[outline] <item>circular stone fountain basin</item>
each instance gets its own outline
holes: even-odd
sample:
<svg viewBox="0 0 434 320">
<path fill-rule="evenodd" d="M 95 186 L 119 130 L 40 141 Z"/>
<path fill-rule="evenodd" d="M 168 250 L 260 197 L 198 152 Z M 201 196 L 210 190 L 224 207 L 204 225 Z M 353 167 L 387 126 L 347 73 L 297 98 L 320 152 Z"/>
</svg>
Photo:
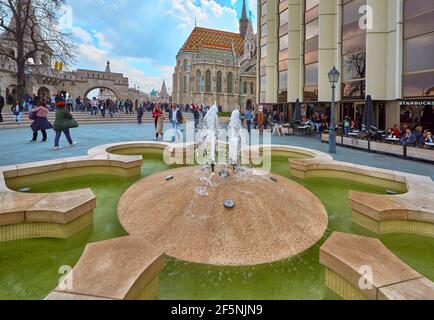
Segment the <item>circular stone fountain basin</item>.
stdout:
<svg viewBox="0 0 434 320">
<path fill-rule="evenodd" d="M 208 176 L 204 180 L 204 174 L 199 167 L 189 167 L 162 172 L 143 179 L 131 187 L 121 198 L 118 208 L 118 213 L 121 224 L 130 235 L 137 236 L 162 249 L 170 256 L 181 260 L 204 264 L 228 266 L 248 266 L 276 262 L 299 254 L 310 248 L 323 237 L 328 225 L 328 214 L 320 200 L 304 187 L 283 177 L 279 177 L 275 183 L 269 176 L 245 176 L 241 177 L 237 175 L 222 179 L 217 174 Z M 229 211 L 222 205 L 226 199 L 232 199 L 237 205 Z M 206 188 L 206 195 L 196 193 L 198 187 Z M 165 179 L 168 175 L 176 177 L 169 181 Z"/>
</svg>

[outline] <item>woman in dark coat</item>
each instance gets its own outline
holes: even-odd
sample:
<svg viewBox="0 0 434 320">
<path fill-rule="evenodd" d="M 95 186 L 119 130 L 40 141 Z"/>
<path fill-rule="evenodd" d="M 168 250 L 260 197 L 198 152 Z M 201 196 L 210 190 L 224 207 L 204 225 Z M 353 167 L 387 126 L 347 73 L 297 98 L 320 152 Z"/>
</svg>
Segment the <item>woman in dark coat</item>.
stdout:
<svg viewBox="0 0 434 320">
<path fill-rule="evenodd" d="M 55 138 L 55 145 L 54 149 L 57 150 L 63 148 L 59 146 L 59 141 L 63 132 L 70 146 L 74 146 L 78 143 L 73 141 L 70 135 L 70 128 L 76 128 L 79 126 L 69 111 L 65 108 L 66 104 L 64 101 L 61 101 L 56 104 L 56 108 L 55 121 L 53 127 L 56 133 Z"/>
<path fill-rule="evenodd" d="M 46 142 L 47 140 L 47 134 L 46 130 L 52 129 L 53 128 L 52 124 L 48 121 L 48 115 L 49 111 L 45 106 L 45 101 L 41 100 L 38 107 L 30 111 L 30 118 L 34 120 L 32 124 L 31 123 L 31 128 L 33 132 L 33 137 L 31 141 L 32 142 L 36 142 L 37 140 L 38 135 L 38 131 L 42 131 L 43 138 L 41 142 Z"/>
</svg>

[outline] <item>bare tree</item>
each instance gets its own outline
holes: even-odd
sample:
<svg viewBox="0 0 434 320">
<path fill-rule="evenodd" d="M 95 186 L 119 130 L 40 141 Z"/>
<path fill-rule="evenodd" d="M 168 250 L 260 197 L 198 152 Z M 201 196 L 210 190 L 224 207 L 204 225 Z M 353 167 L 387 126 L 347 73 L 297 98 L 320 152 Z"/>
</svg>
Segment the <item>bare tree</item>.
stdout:
<svg viewBox="0 0 434 320">
<path fill-rule="evenodd" d="M 17 70 L 17 91 L 18 99 L 21 103 L 25 93 L 26 83 L 26 64 L 28 60 L 38 54 L 45 54 L 56 61 L 62 62 L 65 66 L 71 63 L 75 55 L 76 49 L 71 40 L 71 34 L 60 30 L 59 21 L 61 18 L 62 10 L 65 0 L 0 0 L 0 30 L 2 43 L 0 45 L 0 54 L 9 58 L 16 62 Z"/>
<path fill-rule="evenodd" d="M 364 50 L 363 52 L 353 53 L 348 56 L 344 61 L 344 66 L 347 74 L 351 74 L 353 79 L 361 79 L 359 82 L 359 86 L 353 86 L 349 93 L 351 97 L 357 94 L 358 97 L 364 96 L 363 95 L 365 83 L 366 71 L 366 53 Z"/>
</svg>

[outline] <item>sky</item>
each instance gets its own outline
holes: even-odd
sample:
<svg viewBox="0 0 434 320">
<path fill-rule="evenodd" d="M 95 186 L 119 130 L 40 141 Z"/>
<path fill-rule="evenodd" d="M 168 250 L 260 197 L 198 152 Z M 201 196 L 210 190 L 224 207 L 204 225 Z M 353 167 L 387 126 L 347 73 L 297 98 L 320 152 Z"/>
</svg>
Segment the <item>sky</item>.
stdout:
<svg viewBox="0 0 434 320">
<path fill-rule="evenodd" d="M 176 62 L 176 55 L 195 26 L 211 28 L 234 32 L 238 32 L 238 21 L 241 14 L 242 0 L 91 0 L 69 0 L 62 20 L 63 28 L 71 32 L 78 49 L 78 54 L 74 63 L 69 69 L 80 68 L 98 70 L 105 70 L 106 62 L 110 59 L 112 72 L 120 72 L 129 78 L 130 87 L 138 86 L 142 91 L 149 92 L 153 89 L 160 90 L 164 79 L 170 93 L 172 88 L 172 76 Z M 256 0 L 247 0 L 247 10 L 252 10 L 253 26 L 256 27 Z"/>
</svg>

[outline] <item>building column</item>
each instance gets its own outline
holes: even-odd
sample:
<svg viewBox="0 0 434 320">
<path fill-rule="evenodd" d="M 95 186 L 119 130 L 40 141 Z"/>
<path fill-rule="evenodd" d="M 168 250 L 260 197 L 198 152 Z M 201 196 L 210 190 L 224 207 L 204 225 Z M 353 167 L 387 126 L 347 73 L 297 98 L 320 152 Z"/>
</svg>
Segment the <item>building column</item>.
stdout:
<svg viewBox="0 0 434 320">
<path fill-rule="evenodd" d="M 328 74 L 333 67 L 337 65 L 338 59 L 338 50 L 337 27 L 338 0 L 329 0 L 327 1 L 320 1 L 319 24 L 319 47 L 318 90 L 319 88 L 318 97 L 318 101 L 331 101 L 332 92 L 328 76 Z M 339 92 L 339 86 L 337 90 Z"/>
<path fill-rule="evenodd" d="M 366 34 L 367 45 L 366 52 L 366 94 L 371 95 L 373 100 L 387 100 L 387 81 L 388 69 L 396 67 L 393 57 L 388 55 L 388 21 L 386 17 L 388 17 L 388 1 L 367 0 L 368 8 L 367 16 L 368 15 L 372 14 L 372 26 L 367 25 Z"/>
<path fill-rule="evenodd" d="M 267 0 L 267 53 L 266 76 L 266 103 L 277 103 L 278 83 L 278 38 L 278 15 L 279 1 L 273 1 Z"/>
<path fill-rule="evenodd" d="M 393 128 L 396 123 L 400 126 L 400 103 L 397 101 L 386 102 L 386 128 Z"/>
<path fill-rule="evenodd" d="M 303 13 L 301 0 L 289 0 L 288 9 L 289 14 L 288 33 L 288 102 L 295 103 L 297 99 L 302 100 L 303 96 L 302 97 L 303 87 L 302 89 L 303 78 L 301 75 L 304 67 L 302 39 L 303 39 L 302 30 L 302 25 L 303 21 L 302 17 Z"/>
</svg>

